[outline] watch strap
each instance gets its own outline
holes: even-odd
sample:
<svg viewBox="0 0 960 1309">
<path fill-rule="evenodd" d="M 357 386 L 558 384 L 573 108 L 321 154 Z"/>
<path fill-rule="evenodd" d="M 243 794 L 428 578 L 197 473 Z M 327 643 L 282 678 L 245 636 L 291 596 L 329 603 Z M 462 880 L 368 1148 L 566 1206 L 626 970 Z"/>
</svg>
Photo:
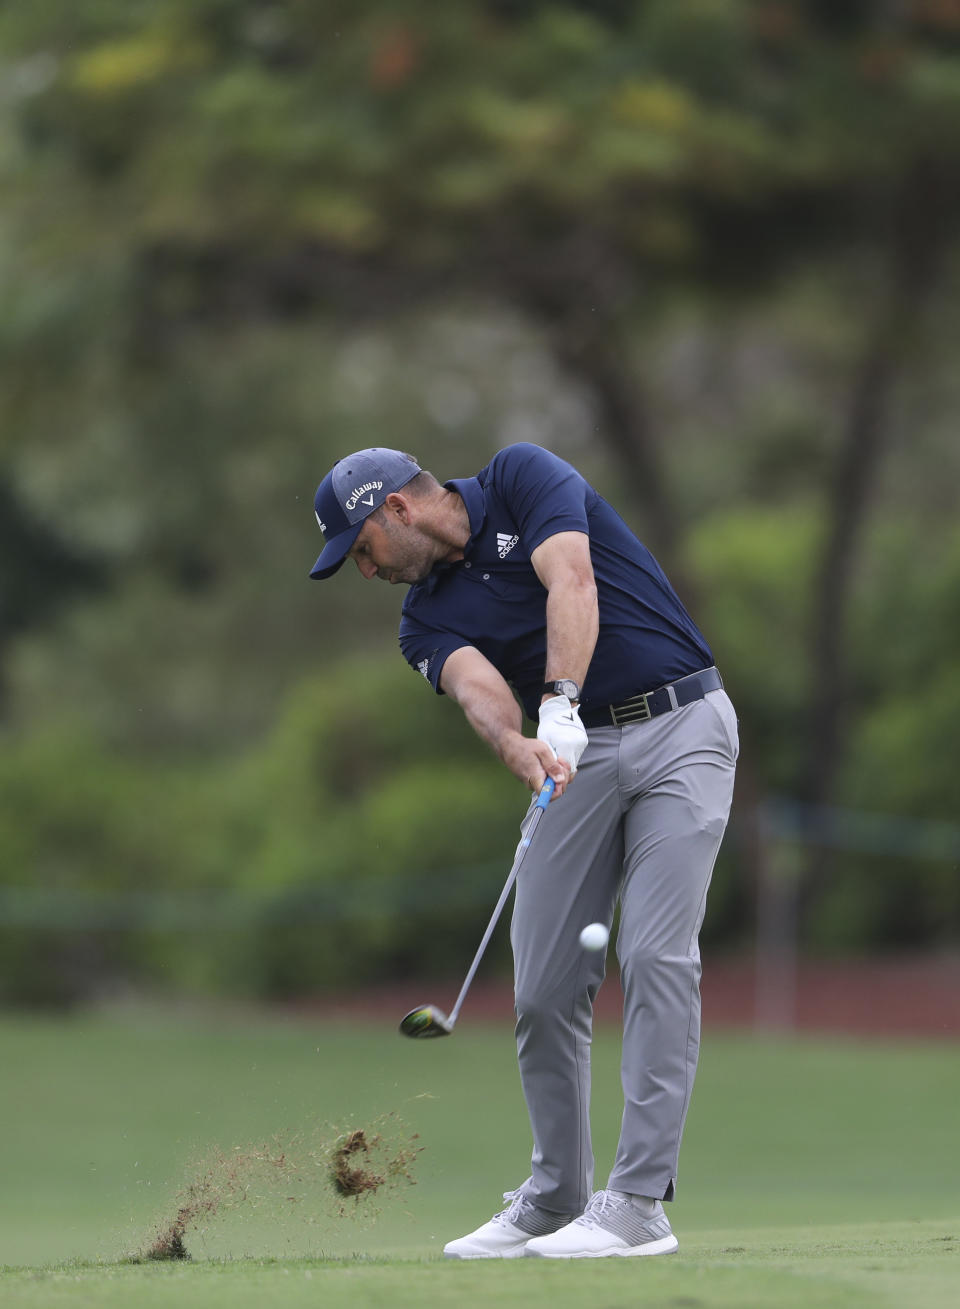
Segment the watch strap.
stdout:
<svg viewBox="0 0 960 1309">
<path fill-rule="evenodd" d="M 566 695 L 573 702 L 579 701 L 580 695 L 580 687 L 574 680 L 562 678 L 543 683 L 541 694 Z"/>
</svg>

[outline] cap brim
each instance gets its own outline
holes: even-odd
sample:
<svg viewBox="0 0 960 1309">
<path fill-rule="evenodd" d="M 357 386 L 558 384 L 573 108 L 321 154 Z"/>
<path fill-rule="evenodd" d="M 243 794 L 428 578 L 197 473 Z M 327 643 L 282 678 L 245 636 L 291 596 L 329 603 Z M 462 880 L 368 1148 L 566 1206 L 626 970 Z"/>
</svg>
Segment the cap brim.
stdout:
<svg viewBox="0 0 960 1309">
<path fill-rule="evenodd" d="M 363 527 L 366 520 L 362 520 L 327 542 L 310 573 L 311 578 L 321 580 L 332 575 L 338 571 Z"/>
</svg>

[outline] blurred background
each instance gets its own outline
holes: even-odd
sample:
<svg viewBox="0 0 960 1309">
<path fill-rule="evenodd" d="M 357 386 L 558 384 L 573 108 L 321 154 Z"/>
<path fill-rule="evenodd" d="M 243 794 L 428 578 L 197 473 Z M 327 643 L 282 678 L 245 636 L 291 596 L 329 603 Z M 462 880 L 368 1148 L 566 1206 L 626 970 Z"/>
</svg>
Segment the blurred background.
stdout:
<svg viewBox="0 0 960 1309">
<path fill-rule="evenodd" d="M 320 588 L 307 575 L 322 543 L 311 508 L 314 487 L 336 457 L 374 443 L 407 449 L 440 478 L 472 475 L 505 443 L 534 440 L 575 463 L 655 551 L 710 640 L 741 719 L 742 756 L 734 817 L 714 881 L 703 941 L 710 959 L 742 969 L 756 1022 L 791 1025 L 809 960 L 919 959 L 957 975 L 960 917 L 957 735 L 960 728 L 960 367 L 960 2 L 956 0 L 449 0 L 442 5 L 364 0 L 47 0 L 0 8 L 0 1003 L 64 1008 L 131 996 L 286 1000 L 463 973 L 509 865 L 526 796 L 460 720 L 404 663 L 395 642 L 400 596 L 345 572 Z M 509 972 L 503 931 L 487 974 Z"/>
</svg>

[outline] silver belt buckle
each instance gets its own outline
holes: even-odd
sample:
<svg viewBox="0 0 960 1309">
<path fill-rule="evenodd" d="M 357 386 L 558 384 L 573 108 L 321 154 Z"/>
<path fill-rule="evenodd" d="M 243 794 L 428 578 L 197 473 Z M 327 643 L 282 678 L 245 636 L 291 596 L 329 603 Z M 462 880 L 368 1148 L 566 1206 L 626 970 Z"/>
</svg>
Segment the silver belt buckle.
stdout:
<svg viewBox="0 0 960 1309">
<path fill-rule="evenodd" d="M 641 693 L 623 702 L 619 705 L 610 707 L 611 718 L 614 726 L 622 726 L 631 723 L 646 721 L 652 717 L 646 693 Z"/>
</svg>

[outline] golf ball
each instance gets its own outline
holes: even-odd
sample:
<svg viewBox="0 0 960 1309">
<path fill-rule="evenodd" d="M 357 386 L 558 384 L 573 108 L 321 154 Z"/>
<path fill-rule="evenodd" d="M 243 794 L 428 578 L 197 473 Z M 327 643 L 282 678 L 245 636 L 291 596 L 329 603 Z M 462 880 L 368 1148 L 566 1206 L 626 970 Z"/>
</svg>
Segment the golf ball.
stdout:
<svg viewBox="0 0 960 1309">
<path fill-rule="evenodd" d="M 599 950 L 606 946 L 609 938 L 609 932 L 605 924 L 594 922 L 584 927 L 579 936 L 579 940 L 582 947 L 587 950 Z"/>
</svg>

